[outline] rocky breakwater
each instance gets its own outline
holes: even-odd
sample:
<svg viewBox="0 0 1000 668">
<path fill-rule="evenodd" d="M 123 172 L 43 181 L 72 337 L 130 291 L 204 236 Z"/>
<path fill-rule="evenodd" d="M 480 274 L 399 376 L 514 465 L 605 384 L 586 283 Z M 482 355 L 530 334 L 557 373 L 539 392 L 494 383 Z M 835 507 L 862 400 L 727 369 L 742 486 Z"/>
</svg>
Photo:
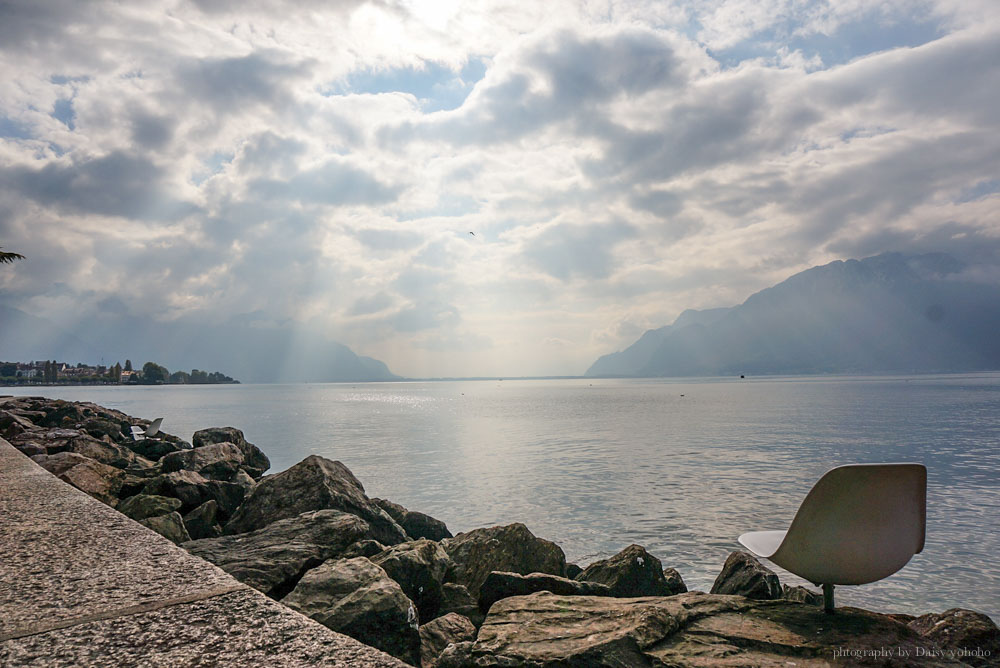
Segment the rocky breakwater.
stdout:
<svg viewBox="0 0 1000 668">
<path fill-rule="evenodd" d="M 822 666 L 834 665 L 979 666 L 998 665 L 1000 632 L 989 617 L 960 608 L 925 616 L 887 615 L 846 607 L 825 616 L 817 591 L 781 585 L 776 575 L 747 553 L 729 554 L 710 593 L 688 592 L 681 575 L 637 544 L 583 568 L 567 561 L 559 545 L 535 536 L 522 524 L 480 528 L 453 536 L 442 521 L 383 499 L 371 498 L 345 464 L 313 455 L 277 475 L 263 476 L 269 465 L 266 456 L 233 427 L 197 431 L 190 445 L 166 433 L 154 442 L 130 440 L 129 427 L 148 423 L 92 404 L 19 397 L 0 404 L 0 434 L 55 475 L 223 568 L 236 578 L 333 629 L 388 652 L 413 665 L 428 667 L 585 666 Z"/>
</svg>

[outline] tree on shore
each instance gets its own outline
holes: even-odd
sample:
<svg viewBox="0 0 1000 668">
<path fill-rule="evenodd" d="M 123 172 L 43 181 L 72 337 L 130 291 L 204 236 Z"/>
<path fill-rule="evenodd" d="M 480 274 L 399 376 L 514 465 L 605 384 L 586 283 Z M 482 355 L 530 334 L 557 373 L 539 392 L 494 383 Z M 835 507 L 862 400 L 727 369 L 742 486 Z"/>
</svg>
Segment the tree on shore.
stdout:
<svg viewBox="0 0 1000 668">
<path fill-rule="evenodd" d="M 133 368 L 132 363 L 130 359 L 126 359 L 126 361 L 124 369 L 126 371 L 133 371 Z"/>
<path fill-rule="evenodd" d="M 16 260 L 21 259 L 25 259 L 25 256 L 15 252 L 3 251 L 1 246 L 0 249 L 0 264 L 8 263 L 12 263 Z"/>
</svg>

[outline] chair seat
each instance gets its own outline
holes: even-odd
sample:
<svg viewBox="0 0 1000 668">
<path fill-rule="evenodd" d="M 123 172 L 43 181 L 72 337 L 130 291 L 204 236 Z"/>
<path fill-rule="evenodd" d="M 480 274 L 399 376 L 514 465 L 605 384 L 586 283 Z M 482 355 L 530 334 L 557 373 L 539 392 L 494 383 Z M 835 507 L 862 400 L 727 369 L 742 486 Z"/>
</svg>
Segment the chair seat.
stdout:
<svg viewBox="0 0 1000 668">
<path fill-rule="evenodd" d="M 776 553 L 783 541 L 787 532 L 783 530 L 773 530 L 769 531 L 758 531 L 745 533 L 739 536 L 738 541 L 759 557 L 769 558 Z"/>
</svg>

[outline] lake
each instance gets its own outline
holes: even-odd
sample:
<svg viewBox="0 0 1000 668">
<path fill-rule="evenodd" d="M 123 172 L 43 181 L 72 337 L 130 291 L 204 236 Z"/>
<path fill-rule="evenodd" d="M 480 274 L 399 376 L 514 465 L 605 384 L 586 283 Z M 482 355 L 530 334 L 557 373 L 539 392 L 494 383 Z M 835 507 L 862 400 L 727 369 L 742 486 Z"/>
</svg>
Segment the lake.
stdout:
<svg viewBox="0 0 1000 668">
<path fill-rule="evenodd" d="M 786 528 L 811 485 L 835 465 L 859 462 L 921 462 L 929 468 L 926 548 L 895 576 L 871 585 L 838 588 L 836 602 L 886 612 L 920 613 L 964 606 L 1000 617 L 1000 373 L 880 377 L 776 377 L 739 379 L 627 380 L 516 380 L 287 385 L 0 388 L 0 392 L 92 401 L 142 418 L 164 417 L 163 429 L 189 441 L 194 431 L 211 426 L 235 426 L 270 456 L 273 473 L 290 467 L 311 453 L 343 461 L 364 484 L 369 495 L 384 497 L 444 520 L 453 532 L 518 521 L 563 547 L 569 560 L 583 565 L 637 542 L 682 574 L 689 588 L 707 591 L 743 531 Z M 783 584 L 807 584 L 776 568 Z"/>
</svg>

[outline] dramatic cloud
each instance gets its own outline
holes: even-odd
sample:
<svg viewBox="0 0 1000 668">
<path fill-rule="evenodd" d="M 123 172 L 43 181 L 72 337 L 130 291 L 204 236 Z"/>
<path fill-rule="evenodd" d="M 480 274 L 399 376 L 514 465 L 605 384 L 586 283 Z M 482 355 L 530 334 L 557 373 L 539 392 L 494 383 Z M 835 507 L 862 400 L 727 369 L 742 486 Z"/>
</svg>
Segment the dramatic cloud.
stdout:
<svg viewBox="0 0 1000 668">
<path fill-rule="evenodd" d="M 988 0 L 837 2 L 830 0 L 741 0 L 517 3 L 404 0 L 293 3 L 167 0 L 138 4 L 16 0 L 0 6 L 0 245 L 29 257 L 0 273 L 0 303 L 69 326 L 84 320 L 197 323 L 297 330 L 302 340 L 333 338 L 410 376 L 579 374 L 599 355 L 628 345 L 646 329 L 670 323 L 683 309 L 727 306 L 810 265 L 890 251 L 949 251 L 981 266 L 979 276 L 996 278 L 1000 256 L 1000 8 Z"/>
</svg>

